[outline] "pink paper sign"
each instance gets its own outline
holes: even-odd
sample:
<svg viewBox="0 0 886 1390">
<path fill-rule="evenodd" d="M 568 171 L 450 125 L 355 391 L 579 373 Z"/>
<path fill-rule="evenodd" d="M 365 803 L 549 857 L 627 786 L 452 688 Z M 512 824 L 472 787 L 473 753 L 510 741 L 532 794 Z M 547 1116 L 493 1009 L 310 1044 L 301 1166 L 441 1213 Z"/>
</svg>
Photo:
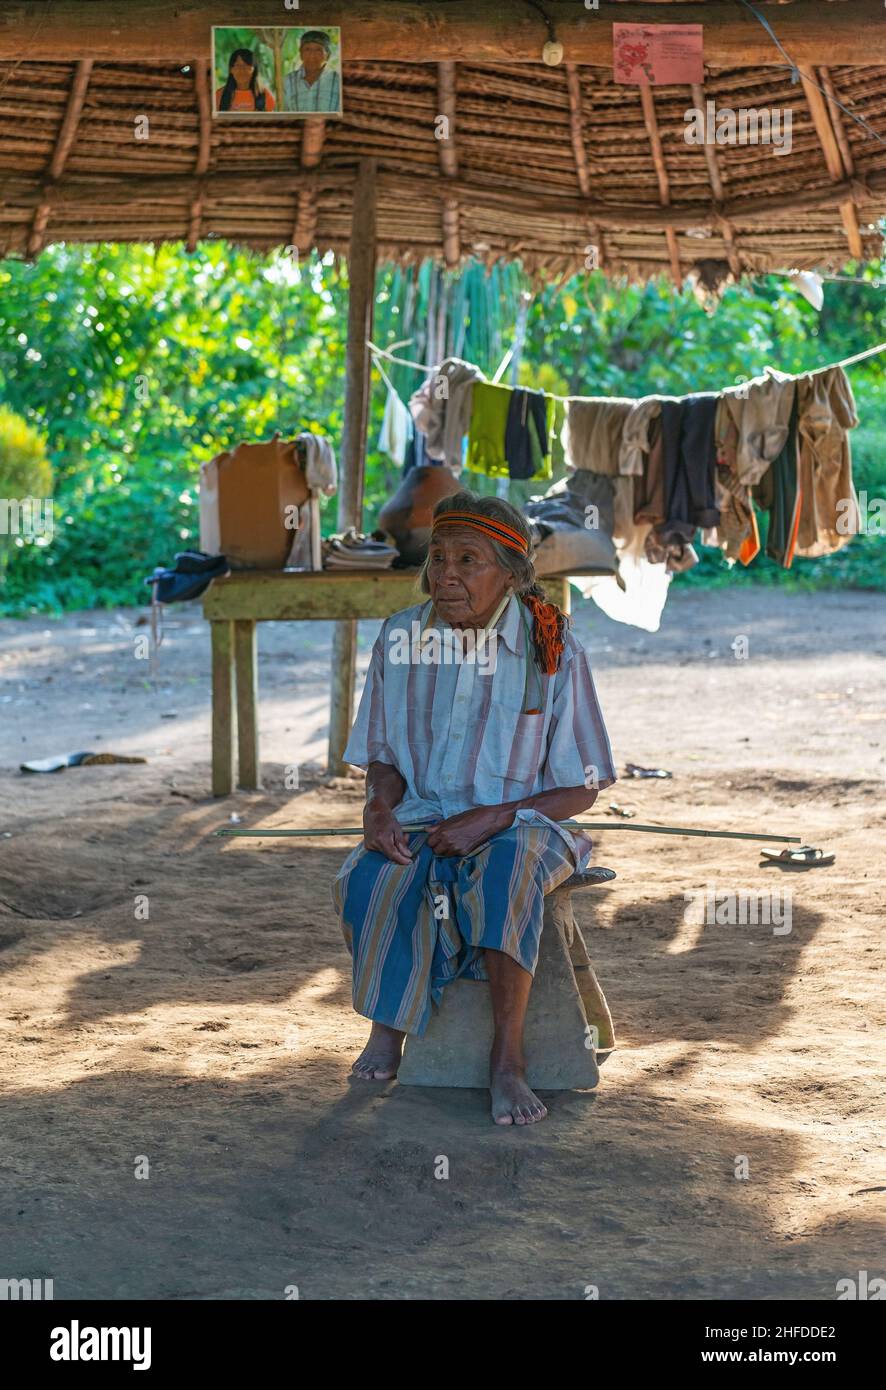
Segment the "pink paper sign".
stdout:
<svg viewBox="0 0 886 1390">
<path fill-rule="evenodd" d="M 648 85 L 700 84 L 704 81 L 703 58 L 703 25 L 652 25 L 613 23 L 613 57 L 614 81 L 625 84 Z"/>
</svg>

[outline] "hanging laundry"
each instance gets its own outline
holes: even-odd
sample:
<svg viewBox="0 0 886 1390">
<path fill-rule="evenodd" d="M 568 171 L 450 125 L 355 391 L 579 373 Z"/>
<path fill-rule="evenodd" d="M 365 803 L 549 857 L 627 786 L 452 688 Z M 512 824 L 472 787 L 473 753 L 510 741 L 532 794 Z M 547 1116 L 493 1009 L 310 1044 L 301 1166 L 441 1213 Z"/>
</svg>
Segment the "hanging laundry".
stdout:
<svg viewBox="0 0 886 1390">
<path fill-rule="evenodd" d="M 618 398 L 573 398 L 566 400 L 566 412 L 561 437 L 567 465 L 577 469 L 584 469 L 614 477 L 621 471 L 619 464 L 624 426 L 626 419 L 637 403 L 633 400 Z"/>
<path fill-rule="evenodd" d="M 661 407 L 659 402 L 659 412 L 649 420 L 647 431 L 648 450 L 643 456 L 643 467 L 641 476 L 634 478 L 634 519 L 636 523 L 648 523 L 656 525 L 664 522 L 666 513 Z"/>
<path fill-rule="evenodd" d="M 526 480 L 542 474 L 546 457 L 550 452 L 550 442 L 553 402 L 547 400 L 543 392 L 516 388 L 511 393 L 505 430 L 504 449 L 511 480 Z"/>
<path fill-rule="evenodd" d="M 648 524 L 637 526 L 629 544 L 618 548 L 618 577 L 577 577 L 571 581 L 585 596 L 591 598 L 611 619 L 652 632 L 658 632 L 672 577 L 664 564 L 650 562 L 645 553 L 645 542 L 652 528 Z"/>
<path fill-rule="evenodd" d="M 305 457 L 305 475 L 308 488 L 313 492 L 320 492 L 327 496 L 335 493 L 337 486 L 337 473 L 335 453 L 330 442 L 325 436 L 303 431 L 296 439 L 296 444 L 303 446 Z"/>
<path fill-rule="evenodd" d="M 474 384 L 467 453 L 465 463 L 466 469 L 495 477 L 512 477 L 504 448 L 512 399 L 515 394 L 513 388 L 486 382 Z M 549 450 L 541 456 L 537 468 L 529 477 L 533 480 L 546 480 L 552 477 L 549 442 L 553 427 L 554 401 L 545 397 L 545 437 Z"/>
<path fill-rule="evenodd" d="M 715 393 L 702 393 L 677 401 L 664 401 L 661 409 L 665 502 L 665 521 L 656 527 L 657 537 L 666 544 L 670 542 L 691 542 L 698 527 L 715 527 L 719 519 L 715 501 L 714 473 L 716 460 L 714 430 L 718 398 Z"/>
<path fill-rule="evenodd" d="M 415 425 L 426 437 L 428 459 L 444 462 L 457 474 L 462 468 L 462 444 L 471 419 L 474 382 L 485 382 L 484 374 L 475 366 L 456 358 L 450 358 L 443 362 L 437 370 L 430 375 L 410 399 L 409 408 Z"/>
<path fill-rule="evenodd" d="M 660 418 L 662 399 L 676 399 L 671 397 L 651 396 L 636 401 L 624 420 L 618 463 L 618 472 L 624 475 L 643 476 L 646 458 L 650 449 L 650 433 L 655 421 Z"/>
<path fill-rule="evenodd" d="M 405 462 L 409 442 L 414 433 L 414 425 L 411 414 L 393 387 L 389 385 L 382 425 L 378 442 L 379 451 L 389 456 L 393 462 L 402 467 Z"/>
<path fill-rule="evenodd" d="M 799 525 L 801 500 L 798 479 L 797 436 L 798 404 L 795 395 L 786 438 L 782 448 L 769 469 L 754 489 L 754 497 L 762 509 L 769 511 L 770 516 L 766 547 L 766 553 L 784 568 L 791 568 Z"/>
<path fill-rule="evenodd" d="M 848 431 L 859 423 L 851 387 L 845 372 L 840 366 L 802 377 L 797 381 L 799 470 L 801 505 L 796 554 L 807 557 L 827 555 L 846 545 L 861 529 L 861 517 L 852 478 L 851 452 Z"/>
<path fill-rule="evenodd" d="M 795 392 L 795 379 L 768 366 L 763 376 L 720 394 L 735 426 L 735 470 L 738 481 L 750 485 L 757 483 L 783 447 L 787 436 Z"/>
</svg>

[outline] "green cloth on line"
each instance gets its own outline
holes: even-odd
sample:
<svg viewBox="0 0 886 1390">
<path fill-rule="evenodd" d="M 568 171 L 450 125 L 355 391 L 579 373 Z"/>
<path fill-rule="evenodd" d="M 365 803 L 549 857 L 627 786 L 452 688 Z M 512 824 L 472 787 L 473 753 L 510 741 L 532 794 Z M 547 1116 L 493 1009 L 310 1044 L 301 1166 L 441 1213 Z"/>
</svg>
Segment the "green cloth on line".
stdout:
<svg viewBox="0 0 886 1390">
<path fill-rule="evenodd" d="M 465 467 L 470 471 L 482 473 L 488 476 L 510 478 L 510 472 L 505 453 L 505 435 L 512 388 L 485 382 L 474 382 L 472 407 Z M 553 476 L 550 442 L 552 438 L 555 401 L 550 397 L 546 403 L 548 453 L 543 457 L 532 432 L 530 432 L 533 460 L 538 464 L 530 480 L 550 480 Z"/>
</svg>

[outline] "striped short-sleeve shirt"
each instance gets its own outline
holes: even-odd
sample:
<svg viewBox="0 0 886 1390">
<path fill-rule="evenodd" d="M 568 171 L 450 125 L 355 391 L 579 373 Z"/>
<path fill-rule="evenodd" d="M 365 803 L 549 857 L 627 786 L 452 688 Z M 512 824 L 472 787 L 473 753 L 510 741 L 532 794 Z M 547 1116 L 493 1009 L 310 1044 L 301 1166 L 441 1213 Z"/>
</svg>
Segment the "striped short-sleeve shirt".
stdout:
<svg viewBox="0 0 886 1390">
<path fill-rule="evenodd" d="M 438 619 L 430 624 L 431 602 L 405 609 L 386 620 L 375 643 L 357 717 L 344 754 L 346 761 L 365 768 L 374 760 L 395 766 L 405 780 L 407 788 L 395 814 L 402 825 L 436 821 L 479 806 L 502 804 L 556 788 L 582 786 L 604 790 L 616 780 L 610 745 L 596 693 L 587 652 L 572 632 L 568 632 L 558 671 L 551 676 L 540 672 L 531 655 L 528 609 L 513 595 L 487 642 L 474 643 L 474 634 L 460 634 Z M 554 823 L 533 810 L 520 810 L 517 819 L 550 825 Z"/>
</svg>

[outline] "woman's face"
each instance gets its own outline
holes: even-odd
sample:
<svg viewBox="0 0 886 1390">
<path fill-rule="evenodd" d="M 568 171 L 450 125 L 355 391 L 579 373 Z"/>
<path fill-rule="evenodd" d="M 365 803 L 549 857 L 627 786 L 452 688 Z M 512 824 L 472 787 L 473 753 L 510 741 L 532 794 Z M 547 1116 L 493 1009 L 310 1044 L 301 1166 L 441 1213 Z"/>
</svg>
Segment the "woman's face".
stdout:
<svg viewBox="0 0 886 1390">
<path fill-rule="evenodd" d="M 241 57 L 237 55 L 231 67 L 231 72 L 234 78 L 238 88 L 243 89 L 248 87 L 251 81 L 254 70 L 253 65 L 249 64 Z"/>
<path fill-rule="evenodd" d="M 437 534 L 431 541 L 427 574 L 431 598 L 436 610 L 446 623 L 455 628 L 477 628 L 485 626 L 512 583 L 512 575 L 498 563 L 491 541 L 470 528 L 459 528 L 452 526 Z"/>
</svg>

